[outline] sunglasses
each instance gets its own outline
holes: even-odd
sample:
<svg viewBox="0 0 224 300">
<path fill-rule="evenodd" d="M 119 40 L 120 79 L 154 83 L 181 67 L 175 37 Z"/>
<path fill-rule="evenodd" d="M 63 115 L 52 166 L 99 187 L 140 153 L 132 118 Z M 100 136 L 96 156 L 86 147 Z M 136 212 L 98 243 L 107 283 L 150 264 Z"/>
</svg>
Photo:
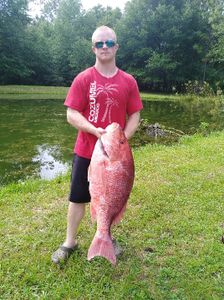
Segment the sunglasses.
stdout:
<svg viewBox="0 0 224 300">
<path fill-rule="evenodd" d="M 116 44 L 116 42 L 112 40 L 108 40 L 104 42 L 102 41 L 97 42 L 94 44 L 95 48 L 99 49 L 102 48 L 103 48 L 104 44 L 109 48 L 111 48 L 115 46 Z"/>
</svg>

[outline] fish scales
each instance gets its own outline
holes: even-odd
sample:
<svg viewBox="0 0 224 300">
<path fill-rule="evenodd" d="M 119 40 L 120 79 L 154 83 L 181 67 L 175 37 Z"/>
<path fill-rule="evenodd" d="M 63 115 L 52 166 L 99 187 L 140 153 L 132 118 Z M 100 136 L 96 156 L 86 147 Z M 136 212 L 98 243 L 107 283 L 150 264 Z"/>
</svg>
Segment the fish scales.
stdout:
<svg viewBox="0 0 224 300">
<path fill-rule="evenodd" d="M 106 127 L 106 133 L 102 135 L 101 140 L 98 140 L 95 146 L 89 169 L 89 183 L 91 199 L 91 218 L 97 222 L 97 230 L 89 249 L 87 258 L 90 260 L 96 256 L 102 256 L 109 260 L 112 264 L 116 264 L 115 250 L 113 246 L 111 232 L 111 225 L 119 222 L 125 210 L 128 198 L 132 189 L 134 178 L 134 165 L 132 153 L 130 147 L 122 129 L 118 123 L 112 123 Z"/>
</svg>

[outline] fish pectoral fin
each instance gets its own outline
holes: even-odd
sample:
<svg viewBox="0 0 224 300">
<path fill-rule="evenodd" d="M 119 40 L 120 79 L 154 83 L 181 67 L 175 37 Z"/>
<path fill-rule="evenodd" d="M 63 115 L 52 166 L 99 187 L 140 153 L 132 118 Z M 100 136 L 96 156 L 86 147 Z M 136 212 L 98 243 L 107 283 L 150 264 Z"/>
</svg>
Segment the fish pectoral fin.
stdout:
<svg viewBox="0 0 224 300">
<path fill-rule="evenodd" d="M 120 222 L 123 216 L 126 209 L 127 203 L 127 201 L 120 211 L 114 218 L 112 222 L 112 225 L 117 224 Z"/>
</svg>

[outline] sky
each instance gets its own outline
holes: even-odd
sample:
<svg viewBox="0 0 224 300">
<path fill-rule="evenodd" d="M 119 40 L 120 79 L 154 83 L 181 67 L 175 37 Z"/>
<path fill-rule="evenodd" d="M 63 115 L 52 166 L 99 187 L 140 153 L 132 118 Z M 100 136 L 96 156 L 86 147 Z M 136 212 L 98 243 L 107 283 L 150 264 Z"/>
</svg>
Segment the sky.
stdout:
<svg viewBox="0 0 224 300">
<path fill-rule="evenodd" d="M 122 11 L 123 10 L 126 2 L 128 2 L 128 0 L 81 0 L 82 4 L 84 9 L 87 10 L 99 4 L 105 7 L 109 6 L 113 8 L 119 7 Z M 40 4 L 41 0 L 37 0 L 31 4 L 30 5 L 30 15 L 33 17 L 40 14 L 40 8 L 41 8 Z"/>
<path fill-rule="evenodd" d="M 114 8 L 118 7 L 123 10 L 125 5 L 125 3 L 129 0 L 94 0 L 82 0 L 82 4 L 84 9 L 86 10 L 95 6 L 99 4 L 105 7 L 108 6 Z"/>
</svg>

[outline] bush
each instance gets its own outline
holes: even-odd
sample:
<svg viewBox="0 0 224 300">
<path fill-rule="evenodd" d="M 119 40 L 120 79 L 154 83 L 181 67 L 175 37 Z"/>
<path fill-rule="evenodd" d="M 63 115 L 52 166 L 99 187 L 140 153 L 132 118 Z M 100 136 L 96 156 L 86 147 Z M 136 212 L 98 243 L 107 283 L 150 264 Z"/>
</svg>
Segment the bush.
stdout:
<svg viewBox="0 0 224 300">
<path fill-rule="evenodd" d="M 193 95 L 204 96 L 214 96 L 214 92 L 212 88 L 210 86 L 208 82 L 204 81 L 205 82 L 200 82 L 196 80 L 194 81 L 189 81 L 183 86 L 185 86 L 185 90 L 187 94 Z"/>
</svg>

